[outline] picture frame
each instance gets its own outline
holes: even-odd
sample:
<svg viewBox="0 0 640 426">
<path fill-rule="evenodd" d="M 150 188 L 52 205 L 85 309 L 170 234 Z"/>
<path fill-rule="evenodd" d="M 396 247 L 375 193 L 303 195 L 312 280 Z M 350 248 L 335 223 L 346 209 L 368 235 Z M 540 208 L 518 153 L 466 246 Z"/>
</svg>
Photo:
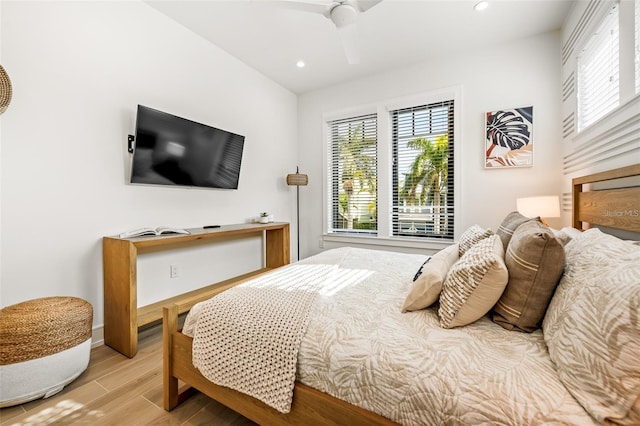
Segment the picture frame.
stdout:
<svg viewBox="0 0 640 426">
<path fill-rule="evenodd" d="M 492 169 L 522 167 L 533 167 L 533 106 L 516 108 L 491 111 L 485 113 L 485 168 Z"/>
</svg>

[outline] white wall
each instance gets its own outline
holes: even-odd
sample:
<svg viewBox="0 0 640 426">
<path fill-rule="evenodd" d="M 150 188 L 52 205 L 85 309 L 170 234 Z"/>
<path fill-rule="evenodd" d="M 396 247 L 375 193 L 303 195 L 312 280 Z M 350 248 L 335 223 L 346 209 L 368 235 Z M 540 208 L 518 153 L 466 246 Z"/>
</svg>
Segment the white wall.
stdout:
<svg viewBox="0 0 640 426">
<path fill-rule="evenodd" d="M 300 169 L 311 177 L 309 186 L 301 189 L 301 258 L 320 251 L 319 244 L 323 230 L 322 216 L 323 164 L 319 160 L 323 156 L 322 114 L 454 86 L 462 86 L 461 134 L 456 134 L 456 143 L 461 145 L 461 166 L 456 172 L 461 175 L 461 185 L 455 191 L 461 191 L 462 199 L 456 225 L 456 237 L 469 226 L 476 223 L 495 230 L 505 215 L 515 209 L 515 198 L 523 196 L 561 194 L 562 162 L 560 123 L 560 36 L 558 31 L 506 44 L 489 46 L 484 50 L 458 54 L 414 66 L 301 95 L 298 102 Z M 484 113 L 496 109 L 534 105 L 534 166 L 529 168 L 484 170 Z M 550 220 L 551 225 L 565 224 L 568 218 Z"/>
<path fill-rule="evenodd" d="M 1 2 L 2 62 L 12 79 L 14 90 L 13 102 L 1 119 L 1 247 L 2 251 L 0 305 L 5 306 L 29 299 L 55 295 L 82 296 L 94 305 L 94 325 L 103 323 L 101 238 L 138 227 L 164 225 L 183 227 L 246 222 L 263 210 L 274 214 L 277 221 L 291 221 L 295 212 L 295 192 L 286 186 L 283 176 L 295 169 L 297 155 L 296 96 L 142 2 Z M 127 135 L 134 132 L 135 110 L 138 103 L 247 136 L 238 191 L 139 186 L 127 185 L 130 156 L 126 151 Z M 181 253 L 160 253 L 141 260 L 141 296 L 149 301 L 168 293 L 186 291 L 189 286 L 205 284 L 260 266 L 262 245 L 258 239 L 228 250 L 195 248 L 191 257 Z M 169 262 L 181 262 L 183 279 L 169 280 Z M 200 264 L 207 264 L 206 271 L 193 271 Z"/>
</svg>

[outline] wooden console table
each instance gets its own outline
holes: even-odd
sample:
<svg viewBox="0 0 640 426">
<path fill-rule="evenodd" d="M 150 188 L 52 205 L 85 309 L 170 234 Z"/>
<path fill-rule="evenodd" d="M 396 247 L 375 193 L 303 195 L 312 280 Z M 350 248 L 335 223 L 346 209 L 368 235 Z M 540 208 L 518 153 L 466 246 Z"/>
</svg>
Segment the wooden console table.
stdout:
<svg viewBox="0 0 640 426">
<path fill-rule="evenodd" d="M 162 319 L 162 306 L 179 302 L 179 313 L 187 312 L 194 304 L 207 299 L 220 292 L 241 282 L 270 270 L 290 263 L 290 229 L 288 223 L 271 223 L 267 224 L 250 224 L 228 225 L 213 229 L 189 228 L 190 235 L 176 234 L 130 238 L 103 237 L 104 303 L 104 343 L 130 358 L 137 354 L 138 328 Z M 165 250 L 178 247 L 183 247 L 199 242 L 214 243 L 226 237 L 237 236 L 253 236 L 264 233 L 266 246 L 265 266 L 260 269 L 186 293 L 142 307 L 137 307 L 137 255 L 146 251 Z"/>
</svg>

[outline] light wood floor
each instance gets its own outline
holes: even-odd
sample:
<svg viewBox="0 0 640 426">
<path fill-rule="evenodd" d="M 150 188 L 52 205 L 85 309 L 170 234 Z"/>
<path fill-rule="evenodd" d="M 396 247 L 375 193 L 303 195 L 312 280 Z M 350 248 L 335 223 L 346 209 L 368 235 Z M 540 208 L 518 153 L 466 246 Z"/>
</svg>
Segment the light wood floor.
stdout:
<svg viewBox="0 0 640 426">
<path fill-rule="evenodd" d="M 18 406 L 0 409 L 0 425 L 14 425 L 18 426 L 60 424 L 123 425 L 255 425 L 240 415 L 199 393 L 190 398 L 171 412 L 166 412 L 162 407 L 162 340 L 161 327 L 155 327 L 140 334 L 138 354 L 131 360 L 106 346 L 100 346 L 92 349 L 89 366 L 85 372 L 61 392 L 47 399 L 41 399 Z"/>
</svg>

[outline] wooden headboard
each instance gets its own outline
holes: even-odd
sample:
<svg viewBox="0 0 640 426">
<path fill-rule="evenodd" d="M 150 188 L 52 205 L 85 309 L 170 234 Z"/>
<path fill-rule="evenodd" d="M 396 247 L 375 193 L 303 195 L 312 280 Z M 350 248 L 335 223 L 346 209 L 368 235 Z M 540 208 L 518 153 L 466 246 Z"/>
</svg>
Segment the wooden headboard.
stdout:
<svg viewBox="0 0 640 426">
<path fill-rule="evenodd" d="M 623 178 L 636 177 L 640 178 L 640 164 L 638 164 L 572 179 L 573 215 L 572 224 L 574 228 L 583 229 L 583 221 L 592 225 L 597 225 L 635 232 L 640 232 L 640 187 L 637 183 L 626 187 L 611 189 L 592 190 L 584 191 L 582 185 L 614 180 Z"/>
</svg>

